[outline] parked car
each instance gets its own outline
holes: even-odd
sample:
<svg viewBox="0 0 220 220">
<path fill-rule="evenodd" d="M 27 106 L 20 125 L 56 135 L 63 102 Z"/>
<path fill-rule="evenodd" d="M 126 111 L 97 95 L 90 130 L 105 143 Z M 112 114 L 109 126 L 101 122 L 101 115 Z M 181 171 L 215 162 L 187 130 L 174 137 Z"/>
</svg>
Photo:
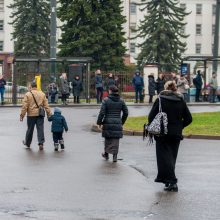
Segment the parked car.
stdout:
<svg viewBox="0 0 220 220">
<path fill-rule="evenodd" d="M 12 91 L 13 83 L 11 82 L 6 82 L 5 88 L 5 92 L 12 93 Z M 17 85 L 17 91 L 18 93 L 22 93 L 22 94 L 27 92 L 28 90 L 28 88 L 24 86 Z"/>
</svg>

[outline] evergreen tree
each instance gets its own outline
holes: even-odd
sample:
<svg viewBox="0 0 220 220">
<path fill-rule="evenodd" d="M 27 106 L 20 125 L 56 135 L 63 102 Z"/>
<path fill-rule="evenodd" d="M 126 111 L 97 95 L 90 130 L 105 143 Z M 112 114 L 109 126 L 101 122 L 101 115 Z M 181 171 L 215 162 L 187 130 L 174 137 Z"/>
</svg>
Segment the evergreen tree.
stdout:
<svg viewBox="0 0 220 220">
<path fill-rule="evenodd" d="M 60 0 L 60 7 L 58 10 L 58 16 L 63 23 L 62 28 L 62 35 L 59 46 L 60 50 L 59 54 L 62 56 L 74 56 L 78 57 L 83 56 L 89 56 L 93 58 L 93 67 L 99 67 L 104 70 L 120 69 L 123 65 L 123 56 L 125 52 L 125 48 L 123 44 L 125 40 L 122 26 L 126 19 L 121 15 L 122 9 L 121 4 L 121 0 Z"/>
<path fill-rule="evenodd" d="M 14 50 L 16 56 L 23 56 L 27 57 L 42 56 L 44 55 L 49 56 L 50 46 L 50 7 L 49 0 L 15 0 L 9 7 L 9 8 L 13 9 L 12 15 L 10 16 L 14 20 L 9 24 L 13 24 L 14 30 L 12 34 L 12 38 L 15 42 L 15 46 Z"/>
<path fill-rule="evenodd" d="M 186 44 L 183 39 L 189 37 L 184 34 L 182 30 L 186 24 L 184 21 L 185 16 L 190 13 L 186 13 L 184 9 L 178 6 L 179 2 L 178 0 L 142 0 L 143 10 L 147 10 L 147 14 L 138 29 L 137 37 L 145 38 L 142 44 L 137 45 L 141 48 L 141 52 L 138 57 L 138 64 L 142 65 L 147 62 L 152 63 L 157 62 L 161 71 L 174 71 L 178 69 L 180 64 L 181 56 L 186 49 Z"/>
</svg>

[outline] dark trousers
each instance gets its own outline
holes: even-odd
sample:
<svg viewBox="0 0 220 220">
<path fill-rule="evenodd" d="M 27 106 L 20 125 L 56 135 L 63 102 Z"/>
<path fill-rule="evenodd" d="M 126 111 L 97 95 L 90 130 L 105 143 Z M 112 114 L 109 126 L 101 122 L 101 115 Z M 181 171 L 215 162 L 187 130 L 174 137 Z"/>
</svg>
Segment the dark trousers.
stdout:
<svg viewBox="0 0 220 220">
<path fill-rule="evenodd" d="M 62 97 L 61 98 L 63 103 L 67 103 L 66 102 L 68 95 L 66 94 L 62 94 Z"/>
<path fill-rule="evenodd" d="M 212 104 L 213 103 L 215 102 L 216 94 L 216 89 L 211 88 L 210 91 L 209 100 Z"/>
<path fill-rule="evenodd" d="M 5 102 L 4 101 L 4 98 L 5 88 L 1 87 L 0 89 L 1 103 Z"/>
<path fill-rule="evenodd" d="M 196 89 L 196 92 L 195 101 L 198 102 L 200 101 L 200 97 L 201 89 Z"/>
<path fill-rule="evenodd" d="M 101 87 L 97 88 L 96 89 L 96 93 L 97 103 L 101 103 L 103 98 L 103 88 Z"/>
<path fill-rule="evenodd" d="M 80 101 L 79 96 L 74 96 L 74 103 L 80 103 Z"/>
<path fill-rule="evenodd" d="M 59 143 L 59 141 L 63 140 L 63 132 L 53 132 L 53 139 L 54 143 Z"/>
<path fill-rule="evenodd" d="M 178 151 L 180 143 L 180 139 L 178 139 L 174 137 L 160 137 L 156 138 L 156 154 L 157 160 L 158 174 L 156 180 L 155 178 L 155 182 L 170 183 L 177 183 L 177 179 L 175 173 L 175 168 Z"/>
<path fill-rule="evenodd" d="M 45 142 L 44 133 L 44 117 L 34 116 L 33 117 L 29 116 L 27 118 L 27 123 L 28 129 L 27 129 L 25 141 L 27 146 L 30 146 L 32 141 L 34 129 L 34 128 L 36 124 L 37 131 L 38 143 L 39 145 L 44 143 Z"/>
<path fill-rule="evenodd" d="M 153 95 L 149 95 L 149 103 L 152 103 L 153 101 Z"/>
<path fill-rule="evenodd" d="M 143 91 L 142 87 L 136 86 L 135 89 L 135 96 L 136 102 L 138 102 L 138 98 L 141 103 L 142 101 L 142 91 Z"/>
</svg>

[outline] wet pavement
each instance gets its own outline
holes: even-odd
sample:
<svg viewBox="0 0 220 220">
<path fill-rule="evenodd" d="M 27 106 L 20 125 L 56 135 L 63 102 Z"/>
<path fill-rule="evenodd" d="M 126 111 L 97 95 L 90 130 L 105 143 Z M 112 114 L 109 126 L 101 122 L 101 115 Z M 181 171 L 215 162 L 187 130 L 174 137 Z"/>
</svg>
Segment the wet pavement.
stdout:
<svg viewBox="0 0 220 220">
<path fill-rule="evenodd" d="M 28 219 L 53 220 L 138 220 L 144 219 L 161 220 L 200 220 L 217 220 L 220 216 L 220 159 L 220 152 L 219 141 L 203 140 L 184 140 L 181 144 L 177 165 L 177 176 L 179 180 L 179 193 L 168 193 L 163 191 L 163 185 L 154 183 L 156 172 L 155 150 L 154 146 L 147 146 L 140 137 L 125 137 L 121 140 L 120 153 L 120 161 L 116 164 L 102 160 L 100 156 L 103 149 L 103 141 L 99 134 L 90 132 L 89 126 L 96 121 L 98 109 L 94 108 L 66 108 L 62 109 L 70 128 L 69 132 L 64 134 L 66 146 L 65 152 L 54 153 L 49 121 L 45 123 L 46 144 L 44 152 L 39 152 L 36 143 L 36 132 L 32 146 L 32 150 L 27 150 L 22 146 L 21 141 L 25 134 L 26 122 L 19 122 L 19 108 L 0 108 L 0 116 L 1 120 L 0 127 L 1 148 L 0 161 L 0 220 Z M 142 107 L 129 107 L 130 115 L 146 115 L 150 108 Z M 191 107 L 192 112 L 213 111 L 219 111 L 220 107 L 207 107 Z"/>
</svg>

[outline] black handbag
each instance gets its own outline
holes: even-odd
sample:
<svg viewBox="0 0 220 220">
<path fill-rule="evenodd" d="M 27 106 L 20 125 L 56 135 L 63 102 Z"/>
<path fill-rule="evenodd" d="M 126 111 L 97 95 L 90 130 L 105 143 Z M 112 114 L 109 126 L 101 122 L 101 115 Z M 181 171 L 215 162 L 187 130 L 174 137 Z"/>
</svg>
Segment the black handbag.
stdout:
<svg viewBox="0 0 220 220">
<path fill-rule="evenodd" d="M 37 105 L 37 106 L 39 110 L 39 116 L 41 117 L 45 117 L 45 111 L 43 107 L 38 105 L 38 104 L 32 92 L 31 93 L 32 95 L 36 105 Z"/>
</svg>

